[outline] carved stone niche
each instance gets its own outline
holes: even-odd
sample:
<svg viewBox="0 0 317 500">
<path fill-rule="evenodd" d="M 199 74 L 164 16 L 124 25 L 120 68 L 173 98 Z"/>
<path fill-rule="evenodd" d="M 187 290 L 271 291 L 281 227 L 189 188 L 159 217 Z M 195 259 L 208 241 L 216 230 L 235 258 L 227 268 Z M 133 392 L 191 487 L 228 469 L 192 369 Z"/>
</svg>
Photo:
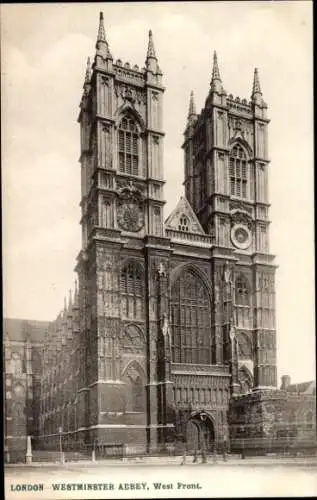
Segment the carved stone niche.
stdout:
<svg viewBox="0 0 317 500">
<path fill-rule="evenodd" d="M 230 211 L 239 210 L 243 212 L 247 212 L 248 214 L 252 215 L 252 207 L 249 206 L 237 200 L 231 200 L 229 206 Z"/>
<path fill-rule="evenodd" d="M 103 269 L 106 271 L 111 271 L 113 267 L 113 255 L 109 254 L 105 254 L 103 257 Z"/>
<path fill-rule="evenodd" d="M 124 351 L 133 352 L 144 351 L 145 345 L 145 340 L 143 332 L 140 327 L 133 324 L 128 324 L 124 329 L 122 337 L 122 342 Z"/>
<path fill-rule="evenodd" d="M 120 189 L 117 204 L 117 217 L 118 225 L 122 230 L 133 232 L 137 232 L 143 228 L 144 224 L 144 201 L 143 196 L 140 190 L 131 183 L 129 185 L 125 186 Z"/>
<path fill-rule="evenodd" d="M 253 228 L 253 221 L 248 212 L 243 208 L 244 209 L 239 209 L 231 210 L 231 226 L 239 224 L 240 224 L 247 226 L 251 231 Z"/>
<path fill-rule="evenodd" d="M 236 332 L 236 337 L 238 345 L 238 353 L 239 359 L 243 360 L 246 359 L 253 359 L 253 349 L 252 342 L 248 334 L 243 332 Z"/>
</svg>

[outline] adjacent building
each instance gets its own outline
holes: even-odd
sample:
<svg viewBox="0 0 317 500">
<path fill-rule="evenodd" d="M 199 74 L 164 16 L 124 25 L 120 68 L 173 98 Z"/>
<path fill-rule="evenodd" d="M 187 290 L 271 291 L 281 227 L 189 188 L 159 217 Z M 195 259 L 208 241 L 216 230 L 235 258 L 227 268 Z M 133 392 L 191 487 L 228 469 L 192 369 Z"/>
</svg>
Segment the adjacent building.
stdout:
<svg viewBox="0 0 317 500">
<path fill-rule="evenodd" d="M 39 422 L 41 389 L 42 355 L 44 335 L 49 323 L 42 321 L 34 321 L 14 319 L 4 319 L 3 324 L 3 372 L 4 428 L 4 444 L 8 461 L 24 460 L 25 456 L 27 435 L 33 436 L 35 440 L 39 432 Z"/>
</svg>

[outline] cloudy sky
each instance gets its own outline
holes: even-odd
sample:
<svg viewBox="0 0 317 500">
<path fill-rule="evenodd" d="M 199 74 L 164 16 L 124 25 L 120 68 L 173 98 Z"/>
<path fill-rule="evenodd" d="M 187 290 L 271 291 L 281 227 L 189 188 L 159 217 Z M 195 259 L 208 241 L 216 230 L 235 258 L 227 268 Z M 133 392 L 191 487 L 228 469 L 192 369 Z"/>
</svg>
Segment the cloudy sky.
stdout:
<svg viewBox="0 0 317 500">
<path fill-rule="evenodd" d="M 146 51 L 148 30 L 152 29 L 159 62 L 164 73 L 165 95 L 165 139 L 166 217 L 182 192 L 183 162 L 181 146 L 190 90 L 194 88 L 198 111 L 202 108 L 210 82 L 213 50 L 217 50 L 221 75 L 225 89 L 235 96 L 250 98 L 254 67 L 259 67 L 262 90 L 269 107 L 270 186 L 271 210 L 271 251 L 278 256 L 277 291 L 278 374 L 289 373 L 295 382 L 314 377 L 314 334 L 313 159 L 312 53 L 312 4 L 311 2 L 214 2 L 113 4 L 109 3 L 1 5 L 2 86 L 3 230 L 4 304 L 6 316 L 34 319 L 53 319 L 62 307 L 64 295 L 74 282 L 73 268 L 80 245 L 80 206 L 79 129 L 77 119 L 87 56 L 93 56 L 100 9 L 104 12 L 108 40 L 114 57 L 143 67 Z"/>
</svg>

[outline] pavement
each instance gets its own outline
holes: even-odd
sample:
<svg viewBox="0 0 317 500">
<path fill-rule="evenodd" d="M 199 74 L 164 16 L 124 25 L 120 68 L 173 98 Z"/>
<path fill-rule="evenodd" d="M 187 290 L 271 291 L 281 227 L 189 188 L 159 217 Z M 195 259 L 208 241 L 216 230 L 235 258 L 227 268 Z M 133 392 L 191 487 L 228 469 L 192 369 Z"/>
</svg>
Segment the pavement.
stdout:
<svg viewBox="0 0 317 500">
<path fill-rule="evenodd" d="M 120 459 L 107 459 L 94 461 L 90 460 L 67 461 L 63 464 L 59 462 L 33 462 L 30 464 L 21 463 L 13 464 L 5 464 L 5 468 L 13 468 L 20 467 L 24 468 L 49 467 L 65 467 L 69 468 L 79 466 L 99 467 L 116 466 L 162 466 L 181 465 L 183 458 L 182 456 L 172 456 L 168 457 L 127 457 Z M 215 462 L 213 457 L 208 457 L 206 465 L 231 466 L 294 466 L 317 467 L 317 456 L 307 457 L 285 457 L 269 456 L 249 457 L 243 458 L 235 456 L 228 456 L 225 462 L 221 456 L 217 456 Z M 193 456 L 186 456 L 186 465 L 198 466 L 203 465 L 200 456 L 195 464 Z"/>
</svg>

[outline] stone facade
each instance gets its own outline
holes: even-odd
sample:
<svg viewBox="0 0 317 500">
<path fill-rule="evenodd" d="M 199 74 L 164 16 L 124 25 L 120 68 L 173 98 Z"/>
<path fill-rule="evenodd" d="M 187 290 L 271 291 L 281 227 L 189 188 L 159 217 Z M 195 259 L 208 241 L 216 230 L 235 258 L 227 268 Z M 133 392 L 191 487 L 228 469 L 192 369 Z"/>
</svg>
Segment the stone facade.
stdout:
<svg viewBox="0 0 317 500">
<path fill-rule="evenodd" d="M 59 354 L 63 357 L 77 346 L 79 352 L 73 370 L 72 400 L 67 404 L 77 406 L 78 421 L 70 428 L 65 426 L 69 419 L 59 419 L 64 432 L 77 431 L 70 439 L 100 442 L 109 441 L 142 446 L 148 451 L 185 432 L 177 423 L 177 416 L 186 409 L 188 416 L 205 413 L 213 437 L 217 442 L 228 438 L 227 408 L 232 394 L 276 386 L 274 273 L 274 258 L 268 251 L 268 196 L 267 107 L 263 100 L 256 71 L 251 102 L 235 99 L 224 92 L 215 55 L 210 89 L 203 111 L 197 116 L 192 95 L 184 136 L 185 172 L 185 195 L 163 225 L 163 139 L 162 118 L 164 86 L 150 31 L 145 67 L 141 69 L 112 58 L 101 17 L 93 65 L 88 61 L 79 117 L 81 132 L 82 224 L 82 249 L 78 257 L 78 333 L 68 333 L 60 340 L 66 344 Z M 52 420 L 51 433 L 56 433 L 56 406 L 52 405 L 53 416 L 44 414 L 43 434 L 47 435 L 46 425 Z"/>
<path fill-rule="evenodd" d="M 163 448 L 171 441 L 186 441 L 188 449 L 211 448 L 236 438 L 237 415 L 234 404 L 249 408 L 256 421 L 255 409 L 260 401 L 262 414 L 276 388 L 275 262 L 269 250 L 267 106 L 263 99 L 258 74 L 255 69 L 251 101 L 228 96 L 223 87 L 215 53 L 210 88 L 203 110 L 197 115 L 192 92 L 184 137 L 184 176 L 185 194 L 164 223 L 163 218 L 164 197 L 163 152 L 164 133 L 162 123 L 164 86 L 151 31 L 144 69 L 113 59 L 107 39 L 101 14 L 93 65 L 88 59 L 79 116 L 81 147 L 81 206 L 82 247 L 77 259 L 78 286 L 55 321 L 49 325 L 43 344 L 39 431 L 38 445 L 43 448 L 57 447 L 61 436 L 65 447 L 125 445 L 127 449 L 149 452 Z"/>
<path fill-rule="evenodd" d="M 299 451 L 309 450 L 316 451 L 316 383 L 312 382 L 290 385 L 285 385 L 284 381 L 289 378 L 285 376 L 280 389 L 272 391 L 259 391 L 231 399 L 229 408 L 228 417 L 230 428 L 230 434 L 231 450 L 236 451 L 242 451 L 254 453 L 254 451 L 278 452 L 285 451 L 297 453 Z"/>
<path fill-rule="evenodd" d="M 41 392 L 42 352 L 44 335 L 49 322 L 12 319 L 4 319 L 3 326 L 4 337 L 3 342 L 3 358 L 4 426 L 6 459 L 14 461 L 24 460 L 26 448 L 27 436 L 32 436 L 35 444 L 39 431 L 40 398 Z"/>
</svg>

